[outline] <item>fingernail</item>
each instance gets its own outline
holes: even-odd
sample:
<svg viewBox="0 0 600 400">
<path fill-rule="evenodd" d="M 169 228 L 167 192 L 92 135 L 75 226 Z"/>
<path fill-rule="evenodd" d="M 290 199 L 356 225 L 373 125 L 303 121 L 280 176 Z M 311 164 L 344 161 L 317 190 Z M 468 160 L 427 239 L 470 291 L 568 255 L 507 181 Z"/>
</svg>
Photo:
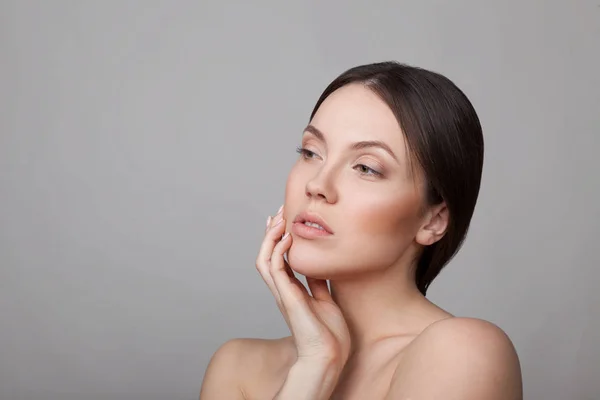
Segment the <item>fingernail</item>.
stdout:
<svg viewBox="0 0 600 400">
<path fill-rule="evenodd" d="M 277 226 L 281 224 L 281 223 L 285 220 L 281 219 L 273 226 Z"/>
<path fill-rule="evenodd" d="M 288 232 L 286 232 L 284 236 L 283 236 L 281 240 L 284 240 L 288 237 L 290 233 Z"/>
<path fill-rule="evenodd" d="M 268 216 L 266 224 L 267 229 L 268 228 L 270 224 L 271 220 L 271 216 Z"/>
<path fill-rule="evenodd" d="M 281 213 L 282 210 L 284 206 L 282 204 L 277 213 L 277 214 Z"/>
</svg>

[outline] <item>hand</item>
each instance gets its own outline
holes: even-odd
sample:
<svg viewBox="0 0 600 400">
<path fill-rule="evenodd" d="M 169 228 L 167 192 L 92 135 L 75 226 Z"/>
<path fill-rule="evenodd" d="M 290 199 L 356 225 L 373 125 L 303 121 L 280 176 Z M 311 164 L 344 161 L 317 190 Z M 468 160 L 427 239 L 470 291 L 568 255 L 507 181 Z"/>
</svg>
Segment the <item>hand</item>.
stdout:
<svg viewBox="0 0 600 400">
<path fill-rule="evenodd" d="M 290 249 L 292 242 L 292 236 L 288 233 L 282 238 L 285 228 L 285 223 L 282 207 L 274 218 L 268 217 L 266 233 L 256 261 L 256 267 L 273 294 L 293 337 L 297 349 L 298 361 L 302 364 L 309 363 L 325 364 L 339 374 L 348 359 L 350 348 L 350 338 L 348 328 L 340 309 L 335 303 L 329 291 L 326 280 L 306 278 L 311 294 L 307 290 L 303 284 L 295 277 L 289 265 L 284 258 L 284 254 Z"/>
</svg>

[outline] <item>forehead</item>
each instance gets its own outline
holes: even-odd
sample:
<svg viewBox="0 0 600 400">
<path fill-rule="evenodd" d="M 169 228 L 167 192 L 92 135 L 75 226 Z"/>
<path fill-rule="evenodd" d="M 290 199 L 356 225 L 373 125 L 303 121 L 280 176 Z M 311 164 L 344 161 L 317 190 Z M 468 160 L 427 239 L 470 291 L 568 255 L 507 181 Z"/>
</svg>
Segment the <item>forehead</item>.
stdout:
<svg viewBox="0 0 600 400">
<path fill-rule="evenodd" d="M 398 123 L 392 111 L 382 99 L 370 89 L 361 84 L 351 84 L 338 89 L 325 99 L 312 119 L 311 124 L 324 133 L 328 143 L 340 143 L 371 140 L 378 140 L 386 142 L 399 157 L 403 155 L 405 147 L 404 136 Z"/>
</svg>

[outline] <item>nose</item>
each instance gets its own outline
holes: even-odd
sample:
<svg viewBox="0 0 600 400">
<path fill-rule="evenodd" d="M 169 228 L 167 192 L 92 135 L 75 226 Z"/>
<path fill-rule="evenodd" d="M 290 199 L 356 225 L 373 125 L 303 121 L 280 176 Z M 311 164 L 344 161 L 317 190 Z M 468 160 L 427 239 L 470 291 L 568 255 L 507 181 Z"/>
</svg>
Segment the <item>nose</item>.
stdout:
<svg viewBox="0 0 600 400">
<path fill-rule="evenodd" d="M 307 197 L 317 200 L 324 200 L 328 203 L 333 203 L 337 202 L 337 192 L 333 184 L 333 171 L 322 168 L 314 177 L 307 182 L 305 190 Z"/>
</svg>

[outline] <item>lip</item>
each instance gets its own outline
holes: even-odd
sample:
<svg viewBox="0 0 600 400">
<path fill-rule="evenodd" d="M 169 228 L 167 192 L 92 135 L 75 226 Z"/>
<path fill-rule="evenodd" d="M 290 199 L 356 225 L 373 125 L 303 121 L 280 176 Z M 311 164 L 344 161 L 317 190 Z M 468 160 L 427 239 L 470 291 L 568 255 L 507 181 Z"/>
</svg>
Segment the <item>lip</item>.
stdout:
<svg viewBox="0 0 600 400">
<path fill-rule="evenodd" d="M 305 222 L 311 222 L 320 225 L 324 230 L 320 230 L 317 228 L 307 227 L 310 228 L 315 229 L 322 232 L 323 234 L 327 234 L 332 235 L 333 231 L 321 217 L 315 213 L 304 211 L 297 215 L 294 220 L 293 224 L 299 223 L 304 225 Z"/>
</svg>

